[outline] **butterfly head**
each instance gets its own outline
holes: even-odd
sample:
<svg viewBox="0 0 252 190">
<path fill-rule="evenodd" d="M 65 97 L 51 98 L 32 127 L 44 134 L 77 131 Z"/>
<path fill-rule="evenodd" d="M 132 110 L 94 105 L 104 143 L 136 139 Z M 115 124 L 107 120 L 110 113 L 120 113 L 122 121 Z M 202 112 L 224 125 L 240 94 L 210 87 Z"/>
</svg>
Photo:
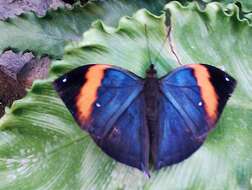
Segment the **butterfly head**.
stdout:
<svg viewBox="0 0 252 190">
<path fill-rule="evenodd" d="M 146 72 L 146 77 L 149 78 L 157 78 L 157 72 L 154 66 L 154 64 L 151 64 Z"/>
</svg>

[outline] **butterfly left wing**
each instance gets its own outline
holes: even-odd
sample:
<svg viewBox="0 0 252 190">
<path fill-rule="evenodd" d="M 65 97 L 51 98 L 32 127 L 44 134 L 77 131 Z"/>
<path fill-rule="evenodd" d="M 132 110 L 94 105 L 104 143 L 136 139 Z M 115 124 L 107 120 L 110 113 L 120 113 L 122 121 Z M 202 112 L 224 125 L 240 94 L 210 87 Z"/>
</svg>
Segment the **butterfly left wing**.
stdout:
<svg viewBox="0 0 252 190">
<path fill-rule="evenodd" d="M 179 162 L 187 158 L 201 146 L 207 136 L 208 132 L 213 129 L 220 116 L 227 101 L 234 89 L 236 82 L 231 76 L 217 68 L 209 65 L 197 64 L 191 64 L 179 68 L 160 80 L 159 116 L 159 124 L 154 133 L 155 134 L 152 140 L 152 156 L 153 156 L 156 169 Z"/>
<path fill-rule="evenodd" d="M 108 65 L 86 65 L 73 70 L 57 79 L 54 83 L 55 88 L 77 122 L 83 130 L 87 131 L 102 150 L 116 160 L 131 166 L 139 168 L 140 170 L 147 171 L 148 166 L 149 142 L 147 127 L 145 124 L 144 103 L 141 92 L 143 88 L 143 80 L 134 74 L 120 68 Z"/>
</svg>

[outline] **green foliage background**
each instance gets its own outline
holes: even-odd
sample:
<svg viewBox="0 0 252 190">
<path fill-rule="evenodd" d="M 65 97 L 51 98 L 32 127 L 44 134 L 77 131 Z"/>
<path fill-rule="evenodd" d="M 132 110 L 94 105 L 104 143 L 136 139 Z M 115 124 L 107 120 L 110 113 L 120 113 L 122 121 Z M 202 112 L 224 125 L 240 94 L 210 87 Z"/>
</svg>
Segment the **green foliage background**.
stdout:
<svg viewBox="0 0 252 190">
<path fill-rule="evenodd" d="M 230 1 L 215 2 L 206 4 L 202 1 L 194 2 L 184 2 L 152 1 L 95 1 L 83 7 L 76 5 L 73 9 L 69 10 L 62 8 L 55 11 L 49 11 L 45 17 L 39 18 L 33 13 L 26 13 L 16 18 L 0 22 L 0 51 L 10 47 L 18 51 L 33 51 L 37 56 L 48 55 L 55 60 L 52 65 L 50 76 L 47 80 L 36 81 L 26 97 L 21 100 L 15 102 L 0 121 L 0 189 L 8 190 L 61 189 L 206 189 L 250 189 L 252 178 L 252 95 L 252 66 L 250 62 L 252 58 L 252 49 L 250 15 L 251 6 L 250 1 L 241 1 L 242 9 L 234 4 L 227 5 Z M 104 154 L 92 141 L 88 135 L 80 130 L 65 107 L 52 88 L 51 82 L 57 77 L 66 72 L 81 65 L 92 63 L 107 63 L 120 66 L 133 72 L 143 77 L 148 64 L 146 41 L 144 34 L 144 23 L 148 27 L 150 38 L 150 46 L 152 58 L 156 55 L 160 49 L 169 29 L 172 31 L 157 62 L 159 77 L 179 66 L 178 61 L 183 64 L 196 63 L 206 63 L 224 69 L 238 80 L 238 86 L 233 96 L 229 102 L 216 128 L 209 136 L 205 144 L 194 154 L 190 158 L 179 164 L 157 171 L 150 172 L 152 177 L 148 179 L 139 171 L 116 162 Z"/>
</svg>

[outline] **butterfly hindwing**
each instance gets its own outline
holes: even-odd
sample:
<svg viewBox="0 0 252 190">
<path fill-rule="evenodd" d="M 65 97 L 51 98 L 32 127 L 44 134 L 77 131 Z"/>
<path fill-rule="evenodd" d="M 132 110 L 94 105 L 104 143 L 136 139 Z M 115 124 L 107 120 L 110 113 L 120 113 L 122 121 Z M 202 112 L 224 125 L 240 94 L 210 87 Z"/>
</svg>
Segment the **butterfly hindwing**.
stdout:
<svg viewBox="0 0 252 190">
<path fill-rule="evenodd" d="M 136 167 L 142 170 L 146 170 L 148 162 L 149 141 L 147 127 L 145 123 L 144 108 L 144 102 L 141 94 L 143 87 L 143 80 L 131 73 L 119 68 L 106 65 L 96 64 L 98 65 L 88 65 L 80 67 L 62 76 L 54 82 L 54 86 L 58 93 L 82 129 L 88 131 L 94 140 L 102 149 L 104 151 L 113 158 L 121 162 L 131 166 Z"/>
<path fill-rule="evenodd" d="M 118 161 L 122 162 L 128 165 L 138 168 L 143 171 L 148 173 L 149 151 L 149 136 L 145 118 L 144 105 L 144 97 L 142 93 L 136 97 L 126 109 L 118 118 L 114 123 L 112 127 L 105 137 L 100 139 L 94 139 L 97 143 L 102 149 L 105 152 L 110 155 Z"/>
<path fill-rule="evenodd" d="M 192 64 L 180 68 L 174 71 L 160 80 L 159 115 L 159 125 L 156 129 L 155 135 L 152 140 L 154 142 L 152 146 L 152 155 L 153 153 L 155 167 L 158 169 L 164 166 L 177 163 L 187 158 L 199 148 L 206 138 L 208 133 L 215 125 L 230 95 L 233 91 L 236 84 L 235 80 L 226 73 L 212 66 L 200 64 Z"/>
</svg>

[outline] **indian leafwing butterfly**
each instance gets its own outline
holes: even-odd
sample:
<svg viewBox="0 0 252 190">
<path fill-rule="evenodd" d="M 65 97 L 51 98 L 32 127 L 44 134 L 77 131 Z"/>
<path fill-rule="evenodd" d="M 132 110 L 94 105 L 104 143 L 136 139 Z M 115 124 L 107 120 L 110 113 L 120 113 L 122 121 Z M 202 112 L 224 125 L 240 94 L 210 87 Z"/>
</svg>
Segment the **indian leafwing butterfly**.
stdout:
<svg viewBox="0 0 252 190">
<path fill-rule="evenodd" d="M 81 128 L 89 133 L 93 139 L 103 151 L 116 160 L 125 164 L 139 169 L 148 174 L 149 162 L 150 156 L 156 169 L 157 169 L 180 162 L 187 158 L 199 148 L 206 138 L 208 133 L 214 128 L 228 100 L 236 85 L 235 79 L 225 72 L 213 66 L 202 64 L 193 64 L 181 66 L 165 76 L 161 78 L 157 78 L 157 72 L 152 63 L 146 73 L 146 78 L 144 79 L 137 76 L 133 73 L 115 66 L 103 64 L 94 64 L 83 66 L 73 70 L 54 81 L 54 87 Z"/>
</svg>

